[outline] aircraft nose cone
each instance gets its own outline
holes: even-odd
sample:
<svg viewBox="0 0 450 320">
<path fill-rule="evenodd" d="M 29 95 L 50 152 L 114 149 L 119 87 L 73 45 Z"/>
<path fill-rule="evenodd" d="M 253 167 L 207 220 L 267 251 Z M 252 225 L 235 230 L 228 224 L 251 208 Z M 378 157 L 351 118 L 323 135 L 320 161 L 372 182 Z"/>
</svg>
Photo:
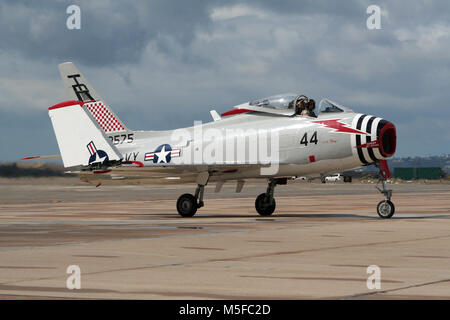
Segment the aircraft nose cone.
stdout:
<svg viewBox="0 0 450 320">
<path fill-rule="evenodd" d="M 390 157 L 395 154 L 396 148 L 396 129 L 394 125 L 390 122 L 386 120 L 382 119 L 379 123 L 377 129 L 377 139 L 379 142 L 379 150 L 381 155 L 386 158 Z"/>
</svg>

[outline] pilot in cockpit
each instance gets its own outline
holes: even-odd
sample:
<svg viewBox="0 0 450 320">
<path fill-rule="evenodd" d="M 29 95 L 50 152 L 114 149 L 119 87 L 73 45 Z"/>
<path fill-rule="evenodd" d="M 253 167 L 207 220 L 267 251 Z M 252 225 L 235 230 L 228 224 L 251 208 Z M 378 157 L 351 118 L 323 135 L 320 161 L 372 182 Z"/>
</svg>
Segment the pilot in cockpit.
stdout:
<svg viewBox="0 0 450 320">
<path fill-rule="evenodd" d="M 295 114 L 302 116 L 314 117 L 315 118 L 317 117 L 315 113 L 314 114 L 315 105 L 315 101 L 312 99 L 301 99 L 297 101 L 295 110 Z"/>
<path fill-rule="evenodd" d="M 308 116 L 317 118 L 316 114 L 314 113 L 315 105 L 315 101 L 312 99 L 311 98 L 308 102 L 307 107 L 307 114 Z"/>
<path fill-rule="evenodd" d="M 295 114 L 305 116 L 303 115 L 307 115 L 308 114 L 304 112 L 308 111 L 306 109 L 306 102 L 304 98 L 302 98 L 296 101 L 295 111 Z"/>
</svg>

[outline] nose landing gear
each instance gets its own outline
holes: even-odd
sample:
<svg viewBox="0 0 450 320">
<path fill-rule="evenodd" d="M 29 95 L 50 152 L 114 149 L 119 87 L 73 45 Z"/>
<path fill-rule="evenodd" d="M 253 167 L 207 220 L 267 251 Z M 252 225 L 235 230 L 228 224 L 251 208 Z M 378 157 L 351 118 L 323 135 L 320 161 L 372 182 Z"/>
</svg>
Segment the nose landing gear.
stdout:
<svg viewBox="0 0 450 320">
<path fill-rule="evenodd" d="M 390 199 L 392 195 L 392 190 L 388 190 L 386 187 L 386 180 L 387 179 L 384 178 L 380 179 L 382 184 L 382 189 L 380 189 L 377 185 L 377 189 L 386 197 L 386 199 L 379 202 L 377 206 L 377 212 L 380 217 L 386 219 L 390 218 L 394 215 L 395 211 L 395 207 L 393 203 L 390 200 Z"/>
<path fill-rule="evenodd" d="M 380 160 L 377 166 L 380 170 L 379 177 L 380 175 L 380 181 L 382 185 L 381 190 L 377 185 L 376 187 L 380 193 L 381 193 L 385 196 L 385 200 L 380 201 L 377 206 L 377 212 L 380 217 L 384 219 L 391 218 L 395 212 L 395 208 L 394 204 L 390 201 L 392 194 L 392 190 L 386 188 L 386 179 L 391 176 L 387 164 L 387 160 Z"/>
</svg>

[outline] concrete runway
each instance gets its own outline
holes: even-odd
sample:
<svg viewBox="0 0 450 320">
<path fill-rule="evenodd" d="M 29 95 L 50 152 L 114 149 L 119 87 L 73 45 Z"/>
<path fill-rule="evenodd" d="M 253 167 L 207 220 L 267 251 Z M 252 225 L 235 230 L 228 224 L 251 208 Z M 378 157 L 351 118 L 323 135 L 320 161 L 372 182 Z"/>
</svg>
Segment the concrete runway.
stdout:
<svg viewBox="0 0 450 320">
<path fill-rule="evenodd" d="M 225 184 L 223 192 L 215 195 L 213 186 L 207 187 L 204 207 L 192 218 L 181 218 L 176 214 L 175 203 L 180 194 L 194 191 L 194 186 L 124 186 L 95 188 L 72 179 L 48 179 L 44 180 L 0 180 L 0 299 L 65 298 L 172 299 L 450 299 L 450 184 L 392 184 L 396 214 L 391 220 L 379 219 L 376 213 L 376 204 L 384 198 L 370 184 L 329 184 L 297 182 L 276 188 L 277 209 L 273 216 L 264 218 L 258 216 L 254 208 L 255 197 L 266 189 L 263 183 L 248 183 L 241 194 L 234 194 L 234 184 Z M 66 289 L 66 270 L 69 265 L 78 265 L 81 270 L 81 290 Z M 377 264 L 381 269 L 381 289 L 368 289 L 366 267 Z"/>
</svg>

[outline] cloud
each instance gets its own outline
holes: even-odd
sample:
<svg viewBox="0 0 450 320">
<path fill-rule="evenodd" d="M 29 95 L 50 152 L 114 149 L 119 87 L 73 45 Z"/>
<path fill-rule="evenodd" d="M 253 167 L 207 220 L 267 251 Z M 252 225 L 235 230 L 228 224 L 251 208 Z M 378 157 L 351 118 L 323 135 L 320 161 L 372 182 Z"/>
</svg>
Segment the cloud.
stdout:
<svg viewBox="0 0 450 320">
<path fill-rule="evenodd" d="M 210 18 L 214 21 L 226 20 L 241 17 L 248 17 L 255 16 L 259 18 L 266 18 L 270 15 L 269 12 L 262 10 L 243 4 L 237 4 L 230 6 L 216 7 L 212 9 L 210 14 Z"/>
<path fill-rule="evenodd" d="M 412 29 L 408 29 L 402 28 L 395 30 L 394 34 L 399 41 L 409 44 L 415 47 L 421 54 L 432 53 L 443 48 L 448 49 L 448 45 L 450 38 L 450 26 L 447 24 L 443 24 L 439 23 L 425 26 L 420 25 Z"/>
<path fill-rule="evenodd" d="M 0 44 L 0 49 L 8 52 L 21 54 L 29 58 L 52 61 L 75 59 L 87 65 L 96 66 L 108 66 L 126 63 L 134 63 L 139 60 L 144 49 L 148 42 L 153 40 L 158 41 L 158 37 L 162 35 L 170 35 L 183 45 L 187 45 L 194 37 L 196 27 L 209 22 L 206 6 L 207 1 L 190 1 L 189 5 L 182 5 L 178 3 L 159 0 L 137 2 L 132 5 L 121 1 L 100 0 L 96 1 L 60 1 L 44 4 L 34 1 L 3 1 L 0 5 L 0 33 L 2 37 Z M 66 25 L 66 20 L 69 16 L 66 12 L 66 8 L 72 4 L 80 5 L 82 26 L 80 30 L 67 30 Z"/>
</svg>

